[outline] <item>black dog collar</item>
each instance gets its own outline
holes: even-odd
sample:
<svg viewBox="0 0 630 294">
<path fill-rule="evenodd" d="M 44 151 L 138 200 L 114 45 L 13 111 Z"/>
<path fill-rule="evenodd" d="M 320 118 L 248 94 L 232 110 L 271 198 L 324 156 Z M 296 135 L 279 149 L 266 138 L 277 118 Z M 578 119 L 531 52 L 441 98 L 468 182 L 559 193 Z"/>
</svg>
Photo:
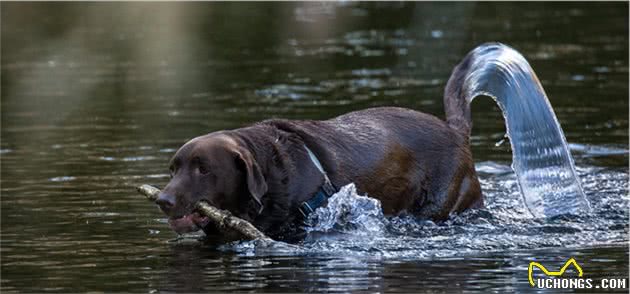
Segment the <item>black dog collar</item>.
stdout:
<svg viewBox="0 0 630 294">
<path fill-rule="evenodd" d="M 304 218 L 305 220 L 309 214 L 316 210 L 317 208 L 321 207 L 327 203 L 328 198 L 337 192 L 334 186 L 331 182 L 322 166 L 320 162 L 311 150 L 304 144 L 304 147 L 313 163 L 322 174 L 324 178 L 324 182 L 312 198 L 302 203 L 298 209 Z"/>
</svg>

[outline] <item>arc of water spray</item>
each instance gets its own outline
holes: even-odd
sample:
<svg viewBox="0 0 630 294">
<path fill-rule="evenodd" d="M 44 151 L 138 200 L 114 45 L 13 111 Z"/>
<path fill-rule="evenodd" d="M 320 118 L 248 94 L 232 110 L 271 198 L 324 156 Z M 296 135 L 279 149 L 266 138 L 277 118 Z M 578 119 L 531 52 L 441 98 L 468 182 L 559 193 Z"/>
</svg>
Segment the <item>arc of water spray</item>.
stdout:
<svg viewBox="0 0 630 294">
<path fill-rule="evenodd" d="M 447 92 L 456 93 L 460 99 L 457 105 L 445 95 L 445 104 L 447 112 L 447 119 L 450 124 L 470 132 L 470 125 L 466 125 L 470 120 L 470 105 L 475 97 L 484 95 L 493 98 L 502 110 L 513 153 L 512 168 L 516 173 L 521 194 L 529 211 L 536 217 L 548 217 L 561 214 L 577 214 L 590 212 L 590 205 L 584 194 L 563 132 L 542 86 L 528 62 L 520 53 L 508 46 L 498 43 L 487 43 L 476 48 L 468 54 L 456 69 L 447 86 Z"/>
</svg>

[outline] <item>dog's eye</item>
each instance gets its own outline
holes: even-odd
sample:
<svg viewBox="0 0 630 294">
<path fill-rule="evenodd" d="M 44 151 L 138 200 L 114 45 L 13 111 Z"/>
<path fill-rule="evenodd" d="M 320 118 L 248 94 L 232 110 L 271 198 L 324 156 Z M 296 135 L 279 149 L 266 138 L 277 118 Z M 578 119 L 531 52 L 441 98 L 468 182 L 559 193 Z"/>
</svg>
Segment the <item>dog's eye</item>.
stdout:
<svg viewBox="0 0 630 294">
<path fill-rule="evenodd" d="M 209 172 L 209 169 L 203 162 L 199 157 L 194 157 L 192 160 L 192 167 L 197 166 L 197 168 L 200 173 L 205 175 L 206 174 Z"/>
<path fill-rule="evenodd" d="M 200 173 L 202 174 L 206 174 L 210 171 L 209 170 L 206 166 L 202 165 L 198 165 L 200 166 L 198 168 Z"/>
</svg>

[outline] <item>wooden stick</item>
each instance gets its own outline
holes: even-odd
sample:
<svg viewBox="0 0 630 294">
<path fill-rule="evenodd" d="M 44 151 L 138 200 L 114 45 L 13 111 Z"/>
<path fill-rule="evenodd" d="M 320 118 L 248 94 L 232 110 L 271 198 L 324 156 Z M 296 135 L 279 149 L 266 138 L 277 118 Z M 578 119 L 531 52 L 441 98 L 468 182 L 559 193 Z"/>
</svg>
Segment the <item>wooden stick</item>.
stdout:
<svg viewBox="0 0 630 294">
<path fill-rule="evenodd" d="M 201 214 L 209 218 L 210 221 L 216 224 L 219 229 L 224 232 L 233 231 L 237 232 L 245 239 L 249 240 L 260 239 L 266 241 L 272 241 L 272 239 L 268 237 L 257 229 L 257 228 L 247 221 L 232 215 L 229 211 L 219 209 L 210 205 L 206 201 L 201 201 L 196 204 L 195 209 Z M 138 192 L 146 196 L 148 200 L 152 201 L 156 200 L 160 191 L 158 188 L 146 184 L 136 188 Z"/>
</svg>

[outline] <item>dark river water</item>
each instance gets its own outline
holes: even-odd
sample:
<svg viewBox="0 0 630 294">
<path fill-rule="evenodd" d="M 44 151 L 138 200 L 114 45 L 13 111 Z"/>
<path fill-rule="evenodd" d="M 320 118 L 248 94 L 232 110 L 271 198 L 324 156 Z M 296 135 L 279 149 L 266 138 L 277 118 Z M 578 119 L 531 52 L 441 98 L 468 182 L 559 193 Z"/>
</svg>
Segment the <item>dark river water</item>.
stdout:
<svg viewBox="0 0 630 294">
<path fill-rule="evenodd" d="M 2 292 L 225 292 L 229 291 L 422 292 L 490 292 L 533 291 L 528 282 L 528 264 L 534 260 L 556 271 L 572 256 L 582 266 L 585 279 L 624 278 L 626 289 L 606 290 L 628 293 L 628 3 L 622 3 L 263 3 L 1 3 L 1 288 Z M 134 187 L 146 183 L 162 186 L 168 182 L 168 160 L 183 143 L 196 136 L 218 130 L 236 128 L 267 118 L 324 119 L 354 110 L 377 106 L 402 106 L 443 117 L 442 91 L 453 67 L 476 45 L 495 40 L 516 48 L 528 59 L 541 81 L 568 140 L 586 196 L 593 207 L 592 214 L 544 219 L 531 218 L 522 203 L 511 164 L 510 143 L 498 144 L 506 133 L 501 113 L 490 99 L 477 99 L 473 105 L 473 152 L 488 207 L 471 211 L 438 224 L 409 217 L 384 218 L 376 213 L 350 227 L 339 226 L 319 232 L 297 246 L 248 242 L 221 245 L 202 243 L 193 236 L 180 239 L 167 227 L 165 216 L 135 192 Z M 347 195 L 350 206 L 357 195 Z"/>
</svg>

